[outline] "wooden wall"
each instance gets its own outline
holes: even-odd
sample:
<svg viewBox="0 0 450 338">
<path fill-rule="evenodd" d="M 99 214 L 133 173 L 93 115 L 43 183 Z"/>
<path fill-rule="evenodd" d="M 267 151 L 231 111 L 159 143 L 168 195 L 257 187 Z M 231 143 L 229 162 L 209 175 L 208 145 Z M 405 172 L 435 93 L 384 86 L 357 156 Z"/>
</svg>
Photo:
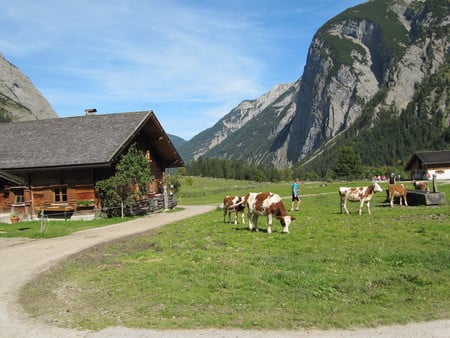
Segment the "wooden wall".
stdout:
<svg viewBox="0 0 450 338">
<path fill-rule="evenodd" d="M 26 173 L 22 175 L 28 183 L 26 186 L 18 187 L 10 186 L 3 184 L 0 190 L 0 213 L 8 213 L 13 211 L 21 216 L 21 218 L 32 218 L 36 217 L 41 208 L 57 204 L 72 207 L 76 212 L 82 200 L 85 205 L 88 201 L 93 200 L 96 207 L 100 207 L 101 204 L 96 195 L 95 190 L 95 185 L 96 181 L 103 179 L 112 175 L 111 168 L 100 169 L 96 169 L 79 169 L 53 170 L 49 169 L 40 171 Z M 163 180 L 164 173 L 158 165 L 157 161 L 149 159 L 149 163 L 154 180 L 148 184 L 147 189 L 150 193 L 156 194 L 161 193 L 161 184 Z M 55 191 L 62 189 L 63 187 L 67 193 L 66 201 L 55 201 Z M 17 196 L 19 192 L 23 192 L 23 201 L 17 202 Z"/>
</svg>

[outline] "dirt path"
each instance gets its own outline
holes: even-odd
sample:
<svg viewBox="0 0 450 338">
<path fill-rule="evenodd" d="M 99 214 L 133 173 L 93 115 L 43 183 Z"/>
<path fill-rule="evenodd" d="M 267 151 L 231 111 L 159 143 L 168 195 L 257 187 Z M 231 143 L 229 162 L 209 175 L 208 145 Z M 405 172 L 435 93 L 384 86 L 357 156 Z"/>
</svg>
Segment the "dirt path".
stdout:
<svg viewBox="0 0 450 338">
<path fill-rule="evenodd" d="M 119 327 L 113 327 L 97 332 L 81 331 L 51 327 L 35 321 L 26 316 L 16 301 L 19 288 L 39 273 L 47 269 L 61 260 L 82 250 L 100 243 L 143 232 L 170 223 L 203 213 L 214 210 L 215 206 L 184 206 L 185 210 L 173 213 L 154 214 L 150 216 L 127 222 L 106 227 L 77 232 L 69 236 L 51 239 L 39 240 L 9 239 L 0 238 L 0 337 L 4 338 L 40 337 L 44 338 L 62 337 L 66 338 L 77 337 L 111 338 L 118 337 L 241 337 L 245 338 L 262 337 L 389 337 L 450 337 L 450 320 L 438 321 L 400 326 L 383 327 L 372 329 L 338 330 L 321 331 L 317 330 L 283 331 L 251 331 L 222 329 L 202 330 L 185 330 L 163 331 L 130 329 Z"/>
</svg>

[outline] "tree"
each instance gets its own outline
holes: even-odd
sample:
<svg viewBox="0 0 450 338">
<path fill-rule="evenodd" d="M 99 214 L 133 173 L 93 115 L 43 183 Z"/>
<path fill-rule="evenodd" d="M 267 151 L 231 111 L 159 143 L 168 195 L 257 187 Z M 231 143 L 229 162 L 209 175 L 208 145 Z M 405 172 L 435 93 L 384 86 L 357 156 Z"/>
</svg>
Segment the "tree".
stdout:
<svg viewBox="0 0 450 338">
<path fill-rule="evenodd" d="M 0 123 L 11 122 L 12 122 L 12 118 L 10 113 L 5 110 L 4 111 L 1 107 L 0 110 Z"/>
<path fill-rule="evenodd" d="M 349 146 L 343 146 L 340 150 L 337 157 L 334 169 L 335 172 L 338 177 L 346 177 L 348 180 L 359 177 L 363 173 L 363 168 L 362 161 L 359 155 L 355 152 L 353 148 Z"/>
<path fill-rule="evenodd" d="M 125 211 L 130 211 L 132 207 L 136 204 L 136 199 L 146 193 L 146 186 L 152 179 L 150 166 L 143 152 L 137 148 L 136 144 L 133 144 L 125 155 L 122 156 L 115 169 L 115 175 L 103 180 L 97 182 L 95 188 L 101 198 L 103 207 L 107 208 L 109 217 L 116 216 L 120 214 L 119 206 L 123 203 Z"/>
</svg>

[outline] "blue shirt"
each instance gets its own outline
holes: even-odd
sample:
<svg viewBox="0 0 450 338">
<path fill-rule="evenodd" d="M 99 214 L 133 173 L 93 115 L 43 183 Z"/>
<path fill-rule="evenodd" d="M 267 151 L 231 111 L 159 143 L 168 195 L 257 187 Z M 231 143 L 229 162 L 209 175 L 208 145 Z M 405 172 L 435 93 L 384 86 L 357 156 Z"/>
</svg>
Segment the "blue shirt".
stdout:
<svg viewBox="0 0 450 338">
<path fill-rule="evenodd" d="M 298 186 L 297 182 L 294 182 L 292 185 L 292 193 L 296 196 L 300 195 L 299 194 Z"/>
</svg>

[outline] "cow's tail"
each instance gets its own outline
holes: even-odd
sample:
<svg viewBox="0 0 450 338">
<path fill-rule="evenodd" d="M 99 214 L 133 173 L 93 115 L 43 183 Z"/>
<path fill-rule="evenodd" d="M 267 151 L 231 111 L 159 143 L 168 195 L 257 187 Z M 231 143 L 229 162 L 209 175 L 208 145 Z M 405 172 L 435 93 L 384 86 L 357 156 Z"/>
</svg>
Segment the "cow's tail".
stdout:
<svg viewBox="0 0 450 338">
<path fill-rule="evenodd" d="M 241 201 L 237 203 L 230 206 L 228 207 L 230 208 L 234 208 L 240 205 L 245 202 L 245 200 L 241 200 Z"/>
</svg>

